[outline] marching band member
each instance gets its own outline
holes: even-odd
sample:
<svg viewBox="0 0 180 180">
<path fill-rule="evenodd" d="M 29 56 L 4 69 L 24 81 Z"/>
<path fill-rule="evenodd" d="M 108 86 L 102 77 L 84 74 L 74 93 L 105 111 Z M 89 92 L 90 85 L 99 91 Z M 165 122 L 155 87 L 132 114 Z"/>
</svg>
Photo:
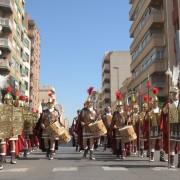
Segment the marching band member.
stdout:
<svg viewBox="0 0 180 180">
<path fill-rule="evenodd" d="M 157 95 L 159 91 L 157 88 L 153 88 L 153 92 L 154 96 L 152 99 L 152 108 L 149 114 L 150 122 L 150 161 L 153 162 L 154 160 L 154 156 L 155 148 L 157 141 L 159 141 L 160 147 L 160 161 L 166 162 L 165 161 L 165 154 L 163 149 L 163 145 L 162 134 L 160 130 L 161 114 L 161 110 L 158 105 L 159 101 Z"/>
<path fill-rule="evenodd" d="M 133 153 L 136 154 L 137 154 L 137 147 L 139 146 L 138 141 L 139 143 L 139 118 L 140 120 L 139 112 L 140 114 L 139 109 L 139 105 L 135 103 L 133 106 L 133 110 L 131 120 L 132 120 L 132 124 L 134 128 L 135 132 L 137 135 L 137 139 L 132 142 L 133 147 L 132 150 L 133 148 Z"/>
<path fill-rule="evenodd" d="M 40 125 L 42 129 L 42 137 L 44 140 L 44 147 L 46 151 L 46 154 L 49 159 L 49 160 L 53 160 L 55 158 L 53 157 L 55 150 L 55 141 L 56 137 L 51 133 L 46 130 L 46 126 L 47 128 L 51 123 L 56 122 L 56 121 L 60 123 L 59 119 L 60 121 L 59 113 L 55 108 L 54 106 L 55 100 L 50 97 L 47 104 L 43 107 L 43 111 L 39 120 L 40 121 Z"/>
<path fill-rule="evenodd" d="M 179 91 L 178 87 L 174 86 L 170 87 L 170 103 L 169 103 L 163 108 L 163 112 L 167 115 L 169 110 L 169 114 L 170 132 L 170 166 L 171 168 L 175 168 L 175 155 L 176 145 L 178 148 L 178 163 L 177 167 L 180 168 L 180 112 L 179 95 Z"/>
<path fill-rule="evenodd" d="M 112 117 L 111 108 L 112 107 L 108 106 L 105 108 L 105 112 L 103 116 L 102 117 L 103 122 L 106 127 L 107 131 L 107 135 L 104 136 L 104 152 L 106 150 L 108 143 L 110 146 L 110 140 L 111 142 L 110 138 L 111 140 L 110 128 L 112 120 Z"/>
<path fill-rule="evenodd" d="M 73 137 L 73 146 L 77 147 L 76 148 L 76 153 L 78 150 L 78 145 L 79 147 L 78 142 L 78 135 L 76 129 L 78 121 L 79 113 L 80 115 L 80 110 L 77 110 L 77 115 L 73 120 L 71 127 L 71 133 Z"/>
<path fill-rule="evenodd" d="M 87 156 L 88 150 L 90 150 L 90 155 L 89 159 L 91 160 L 95 160 L 95 157 L 93 156 L 94 148 L 94 137 L 89 128 L 89 124 L 93 122 L 95 122 L 96 116 L 96 112 L 94 110 L 93 105 L 91 100 L 91 96 L 93 91 L 93 87 L 91 87 L 87 90 L 89 95 L 89 96 L 87 101 L 85 102 L 84 107 L 81 111 L 80 117 L 80 121 L 83 131 L 83 140 L 84 152 L 83 157 L 86 158 Z M 88 142 L 89 140 L 89 144 L 88 146 Z"/>
<path fill-rule="evenodd" d="M 145 103 L 143 104 L 143 108 L 141 113 L 140 114 L 140 122 L 139 120 L 140 126 L 140 130 L 139 134 L 140 142 L 140 155 L 143 159 L 144 155 L 144 150 L 145 142 L 147 142 L 148 138 L 148 109 L 147 98 L 145 95 L 144 99 Z"/>
<path fill-rule="evenodd" d="M 116 97 L 117 101 L 116 110 L 113 114 L 111 126 L 111 130 L 112 128 L 115 135 L 116 145 L 116 152 L 115 150 L 117 158 L 119 158 L 124 159 L 125 157 L 125 145 L 122 141 L 122 138 L 119 133 L 119 129 L 125 126 L 126 124 L 126 118 L 123 106 L 122 100 L 122 96 L 120 91 L 117 91 L 116 93 Z"/>
</svg>

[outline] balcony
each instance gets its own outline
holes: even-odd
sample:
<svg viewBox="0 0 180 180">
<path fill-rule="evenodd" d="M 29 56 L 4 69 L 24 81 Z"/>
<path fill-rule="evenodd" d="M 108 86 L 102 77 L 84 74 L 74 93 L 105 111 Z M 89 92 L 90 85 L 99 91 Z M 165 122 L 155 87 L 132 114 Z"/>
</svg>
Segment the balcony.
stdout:
<svg viewBox="0 0 180 180">
<path fill-rule="evenodd" d="M 132 4 L 133 2 L 133 0 L 129 0 L 129 4 Z"/>
<path fill-rule="evenodd" d="M 153 35 L 152 35 L 150 40 L 147 42 L 145 46 L 136 58 L 132 61 L 131 66 L 131 70 L 133 70 L 146 56 L 151 50 L 157 47 L 164 47 L 165 45 L 165 41 L 164 36 L 155 34 Z"/>
<path fill-rule="evenodd" d="M 102 88 L 103 92 L 105 89 L 109 89 L 110 91 L 110 84 L 109 83 L 105 83 Z"/>
<path fill-rule="evenodd" d="M 143 0 L 130 0 L 132 1 L 128 3 L 132 4 L 132 6 L 129 12 L 129 19 L 132 20 L 133 20 L 133 15 L 135 10 L 137 6 L 140 1 L 145 1 Z"/>
<path fill-rule="evenodd" d="M 158 28 L 163 27 L 164 20 L 163 11 L 158 11 L 160 12 L 155 12 L 150 14 L 148 18 L 143 25 L 139 31 L 140 32 L 136 32 L 135 39 L 134 39 L 132 44 L 130 48 L 132 48 L 133 45 L 134 47 L 137 46 L 137 45 L 142 39 L 147 31 L 151 28 Z"/>
<path fill-rule="evenodd" d="M 1 73 L 0 74 L 9 74 L 10 70 L 9 61 L 6 59 L 0 59 L 0 71 Z"/>
<path fill-rule="evenodd" d="M 102 71 L 103 72 L 106 70 L 110 71 L 110 64 L 103 64 Z"/>
<path fill-rule="evenodd" d="M 143 33 L 147 31 L 147 29 L 149 29 L 153 24 L 157 24 L 162 25 L 164 21 L 164 18 L 163 11 L 151 11 L 151 13 L 150 13 L 148 18 L 146 20 L 141 26 L 141 29 L 140 27 L 138 33 L 137 30 L 138 29 L 136 25 L 135 27 L 135 24 L 132 25 L 130 31 L 130 36 L 133 37 L 138 38 L 136 37 L 140 34 L 142 34 L 141 36 L 145 34 Z M 142 23 L 141 21 L 140 23 Z M 139 23 L 138 25 L 140 25 Z"/>
<path fill-rule="evenodd" d="M 10 52 L 12 48 L 11 42 L 10 42 L 8 38 L 0 38 L 0 48 L 5 51 L 9 51 Z"/>
<path fill-rule="evenodd" d="M 135 88 L 136 87 L 148 77 L 148 75 L 150 76 L 155 73 L 160 72 L 165 72 L 167 70 L 166 65 L 165 61 L 164 63 L 165 60 L 160 61 L 162 62 L 156 62 L 152 64 L 143 71 L 135 78 L 133 79 L 131 84 L 131 88 Z"/>
<path fill-rule="evenodd" d="M 103 83 L 104 81 L 105 80 L 110 80 L 110 74 L 109 73 L 105 73 L 102 78 Z"/>
<path fill-rule="evenodd" d="M 144 14 L 145 14 L 148 9 L 148 8 L 151 4 L 151 0 L 146 0 L 141 10 L 139 15 L 138 15 L 136 20 L 132 23 L 130 30 L 130 36 L 132 37 L 136 36 L 134 34 L 134 32 L 137 28 L 139 24 L 142 20 L 144 18 L 142 18 Z M 151 11 L 149 17 L 152 13 L 152 15 L 158 16 L 158 11 L 159 13 L 160 11 L 161 15 L 163 10 L 152 8 L 151 7 Z"/>
<path fill-rule="evenodd" d="M 13 12 L 13 6 L 11 0 L 0 0 L 0 8 L 5 11 L 7 11 L 11 13 Z"/>
<path fill-rule="evenodd" d="M 133 17 L 134 11 L 136 8 L 139 2 L 140 4 L 141 2 L 141 6 L 138 8 L 141 9 L 137 15 L 137 17 L 134 21 L 131 28 L 134 28 L 135 29 L 138 24 L 142 18 L 142 17 L 149 6 L 150 7 L 154 7 L 154 6 L 158 7 L 162 4 L 162 0 L 141 0 L 139 1 L 137 0 L 131 9 L 129 13 L 129 19 L 132 20 L 133 20 Z"/>
<path fill-rule="evenodd" d="M 0 18 L 0 26 L 2 26 L 3 30 L 6 32 L 12 32 L 12 24 L 10 20 L 11 19 L 5 18 Z"/>
</svg>

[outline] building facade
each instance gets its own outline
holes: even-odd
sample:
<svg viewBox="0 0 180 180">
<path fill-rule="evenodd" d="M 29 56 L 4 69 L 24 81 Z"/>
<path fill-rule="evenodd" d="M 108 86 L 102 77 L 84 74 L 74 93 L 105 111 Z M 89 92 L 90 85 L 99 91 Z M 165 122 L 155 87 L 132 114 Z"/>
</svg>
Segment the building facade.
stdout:
<svg viewBox="0 0 180 180">
<path fill-rule="evenodd" d="M 172 71 L 173 66 L 177 66 L 179 61 L 179 29 L 178 4 L 178 0 L 139 0 L 129 0 L 129 2 L 132 6 L 129 13 L 129 17 L 132 22 L 130 30 L 130 37 L 134 39 L 130 47 L 130 51 L 132 58 L 130 69 L 131 69 L 132 76 L 131 89 L 138 91 L 142 91 L 145 95 L 147 92 L 146 83 L 149 76 L 149 78 L 153 87 L 158 87 L 160 91 L 159 95 L 162 99 L 168 95 L 168 86 L 167 77 L 165 73 L 169 66 Z"/>
<path fill-rule="evenodd" d="M 109 52 L 105 53 L 103 60 L 102 67 L 102 92 L 103 110 L 106 106 L 110 106 L 114 104 L 116 100 L 115 93 L 122 85 L 123 80 L 130 76 L 130 67 L 131 57 L 129 52 L 127 51 L 111 51 L 113 52 Z"/>
<path fill-rule="evenodd" d="M 31 52 L 30 69 L 30 90 L 29 95 L 30 107 L 32 107 L 34 109 L 38 109 L 40 101 L 39 98 L 39 91 L 40 73 L 40 34 L 36 24 L 35 23 L 32 19 L 28 19 L 28 35 L 31 41 Z"/>
<path fill-rule="evenodd" d="M 55 91 L 54 87 L 47 85 L 43 85 L 45 86 L 40 86 L 39 91 L 39 99 L 40 103 L 47 103 L 49 99 L 49 95 L 48 95 L 50 91 L 53 95 L 55 95 Z"/>
<path fill-rule="evenodd" d="M 0 75 L 9 75 L 8 80 L 8 85 L 12 85 L 14 94 L 17 89 L 18 89 L 21 95 L 29 96 L 29 92 L 30 84 L 29 86 L 30 72 L 30 58 L 31 42 L 28 37 L 27 30 L 27 17 L 25 13 L 24 7 L 25 3 L 24 0 L 0 0 Z"/>
</svg>

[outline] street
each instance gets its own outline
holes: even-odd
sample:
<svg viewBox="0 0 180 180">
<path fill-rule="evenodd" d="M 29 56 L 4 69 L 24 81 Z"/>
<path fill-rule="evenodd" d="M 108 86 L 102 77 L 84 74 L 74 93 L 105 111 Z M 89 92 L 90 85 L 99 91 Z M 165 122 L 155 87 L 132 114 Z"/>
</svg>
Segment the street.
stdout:
<svg viewBox="0 0 180 180">
<path fill-rule="evenodd" d="M 74 148 L 70 147 L 61 147 L 57 153 L 54 160 L 49 160 L 45 158 L 45 154 L 38 150 L 30 154 L 28 160 L 20 159 L 18 160 L 16 165 L 12 165 L 7 162 L 5 166 L 4 170 L 0 171 L 0 179 L 3 180 L 33 180 L 31 179 L 38 180 L 49 180 L 47 179 L 56 180 L 60 179 L 63 180 L 126 180 L 131 180 L 129 179 L 138 180 L 158 179 L 169 180 L 179 180 L 180 174 L 180 169 L 167 169 L 167 163 L 161 162 L 156 162 L 150 163 L 147 158 L 143 159 L 136 157 L 129 157 L 124 160 L 117 160 L 115 156 L 113 156 L 109 149 L 105 152 L 103 152 L 102 148 L 94 154 L 96 155 L 96 161 L 91 161 L 87 159 L 82 159 L 82 153 L 76 152 Z M 156 153 L 156 160 L 158 160 L 158 153 Z"/>
</svg>

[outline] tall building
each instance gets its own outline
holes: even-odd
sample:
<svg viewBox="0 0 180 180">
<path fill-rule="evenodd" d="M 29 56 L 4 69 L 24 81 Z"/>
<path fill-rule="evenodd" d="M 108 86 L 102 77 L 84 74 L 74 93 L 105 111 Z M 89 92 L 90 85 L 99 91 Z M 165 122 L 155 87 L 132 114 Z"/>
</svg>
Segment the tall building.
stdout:
<svg viewBox="0 0 180 180">
<path fill-rule="evenodd" d="M 123 80 L 130 76 L 130 67 L 131 57 L 129 52 L 127 51 L 111 51 L 113 52 L 109 52 L 105 53 L 103 60 L 102 67 L 102 87 L 103 109 L 107 106 L 110 105 L 112 106 L 115 102 L 116 98 L 115 97 L 115 93 L 122 85 Z"/>
<path fill-rule="evenodd" d="M 33 20 L 29 19 L 28 20 L 28 35 L 31 41 L 31 52 L 30 69 L 30 90 L 29 94 L 30 100 L 30 107 L 35 108 L 33 109 L 38 109 L 40 101 L 39 100 L 39 90 L 40 72 L 40 34 L 38 29 L 37 26 Z"/>
<path fill-rule="evenodd" d="M 160 91 L 159 96 L 163 99 L 168 93 L 168 88 L 167 77 L 165 74 L 169 66 L 172 71 L 173 66 L 178 64 L 179 58 L 179 22 L 178 11 L 180 8 L 178 8 L 178 0 L 129 0 L 129 2 L 132 6 L 129 13 L 129 17 L 132 22 L 130 30 L 130 37 L 134 39 L 130 47 L 130 52 L 132 56 L 131 68 L 132 77 L 131 88 L 136 91 L 139 91 L 139 89 L 145 93 L 147 93 L 146 83 L 148 78 L 150 79 L 153 87 L 158 87 Z"/>
<path fill-rule="evenodd" d="M 16 88 L 20 90 L 20 94 L 24 95 L 29 96 L 29 92 L 30 62 L 30 56 L 31 42 L 27 34 L 27 18 L 25 14 L 24 5 L 24 0 L 14 1 L 16 0 L 0 0 L 0 74 L 6 75 L 9 74 L 8 84 L 12 86 L 15 93 Z"/>
</svg>

